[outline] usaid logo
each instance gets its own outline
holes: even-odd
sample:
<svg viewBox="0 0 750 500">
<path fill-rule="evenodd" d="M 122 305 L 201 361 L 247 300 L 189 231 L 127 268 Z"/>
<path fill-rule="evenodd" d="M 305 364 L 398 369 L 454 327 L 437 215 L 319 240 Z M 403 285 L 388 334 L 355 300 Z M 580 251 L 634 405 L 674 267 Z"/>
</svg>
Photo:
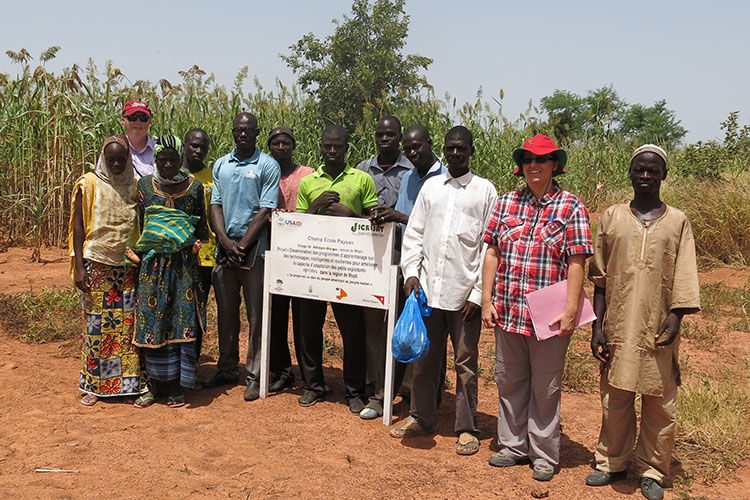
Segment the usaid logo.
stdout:
<svg viewBox="0 0 750 500">
<path fill-rule="evenodd" d="M 277 226 L 286 227 L 290 226 L 295 227 L 300 227 L 304 224 L 299 220 L 295 220 L 279 217 L 278 216 L 276 220 Z"/>
<path fill-rule="evenodd" d="M 365 223 L 355 222 L 351 227 L 351 232 L 357 234 L 365 233 L 370 234 L 384 233 L 384 228 L 371 223 Z"/>
</svg>

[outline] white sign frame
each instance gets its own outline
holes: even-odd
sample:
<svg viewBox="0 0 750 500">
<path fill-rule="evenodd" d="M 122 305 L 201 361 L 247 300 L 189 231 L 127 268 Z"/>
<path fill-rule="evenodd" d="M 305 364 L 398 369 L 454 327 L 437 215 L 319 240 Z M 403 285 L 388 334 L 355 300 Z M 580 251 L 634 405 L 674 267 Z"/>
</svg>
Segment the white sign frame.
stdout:
<svg viewBox="0 0 750 500">
<path fill-rule="evenodd" d="M 389 426 L 392 421 L 394 361 L 391 351 L 392 340 L 397 311 L 398 283 L 398 266 L 392 265 L 394 229 L 392 222 L 378 228 L 362 218 L 337 217 L 300 213 L 273 212 L 271 224 L 271 249 L 265 254 L 261 340 L 260 398 L 268 396 L 270 352 L 271 295 L 274 294 L 345 303 L 358 306 L 385 309 L 388 313 L 386 317 L 387 327 L 383 424 Z M 371 294 L 373 282 L 379 293 Z M 324 285 L 318 288 L 318 280 L 322 280 Z M 336 252 L 339 246 L 346 247 L 340 252 Z M 359 280 L 372 279 L 372 283 Z M 315 291 L 310 283 L 316 283 Z M 363 272 L 364 277 L 354 273 Z"/>
</svg>

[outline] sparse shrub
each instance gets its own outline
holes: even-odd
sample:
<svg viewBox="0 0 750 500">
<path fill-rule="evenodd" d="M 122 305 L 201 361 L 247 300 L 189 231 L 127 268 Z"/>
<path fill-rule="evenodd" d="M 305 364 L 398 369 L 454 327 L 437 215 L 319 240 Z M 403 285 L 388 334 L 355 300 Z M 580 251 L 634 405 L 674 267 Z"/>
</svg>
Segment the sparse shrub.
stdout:
<svg viewBox="0 0 750 500">
<path fill-rule="evenodd" d="M 582 328 L 575 331 L 569 347 L 566 354 L 562 385 L 564 390 L 575 392 L 588 393 L 594 392 L 598 389 L 599 383 L 599 372 L 600 362 L 592 356 L 589 346 L 589 330 Z"/>
<path fill-rule="evenodd" d="M 731 325 L 732 330 L 746 332 L 750 333 L 750 322 L 746 316 L 735 322 Z"/>
<path fill-rule="evenodd" d="M 485 387 L 495 383 L 496 358 L 495 355 L 495 345 L 493 344 L 488 347 L 485 356 L 480 356 L 479 364 L 480 368 L 477 376 L 483 380 Z"/>
<path fill-rule="evenodd" d="M 725 175 L 736 175 L 748 171 L 750 167 L 750 126 L 739 127 L 739 111 L 732 111 L 725 121 L 721 122 L 721 128 L 725 133 L 724 141 L 720 143 L 714 140 L 705 142 L 701 141 L 690 145 L 676 155 L 672 164 L 678 175 L 702 179 L 720 179 Z"/>
<path fill-rule="evenodd" d="M 708 321 L 701 323 L 690 320 L 683 320 L 680 331 L 682 337 L 689 339 L 698 347 L 705 350 L 709 350 L 716 346 L 721 339 L 718 332 L 718 324 L 714 321 Z"/>
<path fill-rule="evenodd" d="M 81 334 L 83 326 L 80 291 L 74 289 L 58 290 L 45 290 L 39 293 L 25 292 L 8 295 L 0 294 L 0 320 L 3 324 L 6 331 L 12 336 L 26 343 L 43 343 L 71 339 Z"/>
<path fill-rule="evenodd" d="M 747 287 L 742 289 L 733 288 L 721 283 L 705 283 L 700 285 L 701 315 L 713 318 L 726 314 L 727 312 L 736 313 L 736 309 L 744 307 L 748 304 L 748 291 Z"/>
<path fill-rule="evenodd" d="M 682 179 L 674 183 L 668 183 L 664 192 L 664 201 L 675 206 L 686 213 L 691 222 L 695 238 L 696 250 L 700 260 L 704 263 L 712 264 L 716 263 L 745 266 L 750 264 L 750 233 L 744 229 L 750 225 L 750 172 L 730 178 L 726 177 L 715 181 Z"/>
<path fill-rule="evenodd" d="M 700 373 L 690 378 L 680 387 L 677 402 L 678 410 L 675 458 L 681 461 L 690 476 L 709 482 L 718 478 L 722 475 L 737 468 L 750 457 L 750 376 L 748 370 L 749 366 L 746 362 L 744 367 L 737 369 L 722 368 L 714 378 Z"/>
</svg>

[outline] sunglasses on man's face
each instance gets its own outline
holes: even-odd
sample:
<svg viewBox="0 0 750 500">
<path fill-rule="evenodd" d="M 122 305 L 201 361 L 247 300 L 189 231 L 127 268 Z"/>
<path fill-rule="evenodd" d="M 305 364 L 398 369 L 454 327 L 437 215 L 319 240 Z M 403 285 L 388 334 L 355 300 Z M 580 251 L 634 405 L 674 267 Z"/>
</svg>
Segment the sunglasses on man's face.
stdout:
<svg viewBox="0 0 750 500">
<path fill-rule="evenodd" d="M 143 114 L 137 113 L 139 114 L 133 114 L 124 116 L 128 121 L 132 122 L 139 121 L 144 122 L 144 123 L 149 121 L 150 120 L 150 116 Z"/>
<path fill-rule="evenodd" d="M 555 159 L 554 155 L 550 154 L 539 156 L 526 156 L 522 158 L 522 162 L 524 165 L 528 165 L 535 161 L 539 164 L 542 164 Z"/>
</svg>

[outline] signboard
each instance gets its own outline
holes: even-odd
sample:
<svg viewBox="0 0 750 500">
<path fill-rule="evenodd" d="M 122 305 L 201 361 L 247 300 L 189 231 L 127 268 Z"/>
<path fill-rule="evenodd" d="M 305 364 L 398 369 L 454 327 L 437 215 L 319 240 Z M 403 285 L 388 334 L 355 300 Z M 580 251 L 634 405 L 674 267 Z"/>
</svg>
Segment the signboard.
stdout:
<svg viewBox="0 0 750 500">
<path fill-rule="evenodd" d="M 377 226 L 362 218 L 336 217 L 302 213 L 275 212 L 272 217 L 270 272 L 269 293 L 384 309 L 388 309 L 393 241 L 393 223 Z"/>
<path fill-rule="evenodd" d="M 265 398 L 268 392 L 269 374 L 271 294 L 284 295 L 388 310 L 387 328 L 383 425 L 390 425 L 392 414 L 394 359 L 390 354 L 396 311 L 397 266 L 392 265 L 393 241 L 393 223 L 377 226 L 362 218 L 337 217 L 300 213 L 274 212 L 272 216 L 270 250 L 265 253 L 262 333 L 261 350 L 260 397 Z"/>
</svg>

